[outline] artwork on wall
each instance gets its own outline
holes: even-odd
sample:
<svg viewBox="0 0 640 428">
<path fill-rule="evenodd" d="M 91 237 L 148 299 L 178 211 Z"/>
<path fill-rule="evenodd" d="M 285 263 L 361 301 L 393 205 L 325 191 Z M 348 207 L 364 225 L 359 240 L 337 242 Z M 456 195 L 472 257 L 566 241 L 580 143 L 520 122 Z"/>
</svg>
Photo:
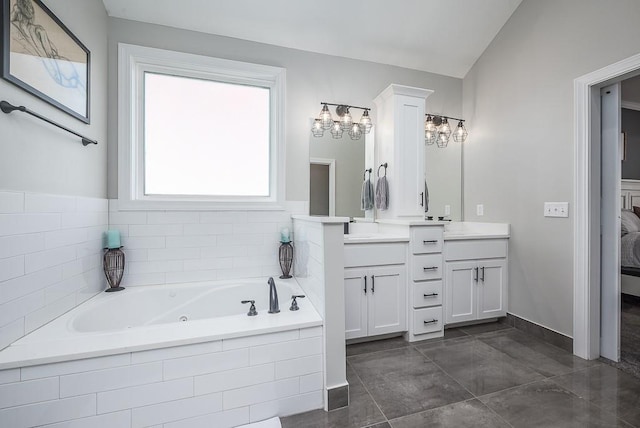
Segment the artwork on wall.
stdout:
<svg viewBox="0 0 640 428">
<path fill-rule="evenodd" d="M 89 124 L 90 70 L 90 52 L 52 12 L 39 0 L 2 0 L 2 6 L 0 23 L 2 31 L 2 77 L 23 89 L 84 122 Z"/>
</svg>

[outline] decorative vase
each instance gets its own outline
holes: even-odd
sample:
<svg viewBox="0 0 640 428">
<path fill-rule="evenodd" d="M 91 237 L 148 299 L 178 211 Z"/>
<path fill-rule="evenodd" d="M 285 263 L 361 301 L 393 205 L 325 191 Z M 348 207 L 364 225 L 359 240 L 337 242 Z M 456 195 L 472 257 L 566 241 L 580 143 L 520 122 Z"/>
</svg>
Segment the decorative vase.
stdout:
<svg viewBox="0 0 640 428">
<path fill-rule="evenodd" d="M 105 292 L 112 292 L 124 290 L 125 288 L 120 286 L 121 281 L 124 273 L 125 261 L 125 255 L 121 248 L 111 248 L 106 250 L 103 257 L 103 268 L 109 287 Z"/>
<path fill-rule="evenodd" d="M 279 278 L 284 279 L 293 278 L 290 274 L 293 260 L 293 246 L 291 242 L 281 242 L 279 249 L 279 261 L 281 269 L 283 273 Z"/>
</svg>

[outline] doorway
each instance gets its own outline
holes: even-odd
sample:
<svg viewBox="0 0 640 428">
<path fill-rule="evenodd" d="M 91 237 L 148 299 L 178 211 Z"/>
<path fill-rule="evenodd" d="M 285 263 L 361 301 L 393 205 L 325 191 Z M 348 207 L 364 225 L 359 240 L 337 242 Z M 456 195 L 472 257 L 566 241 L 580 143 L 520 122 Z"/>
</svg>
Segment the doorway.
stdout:
<svg viewBox="0 0 640 428">
<path fill-rule="evenodd" d="M 335 159 L 310 158 L 310 182 L 309 215 L 314 216 L 335 216 Z"/>
</svg>

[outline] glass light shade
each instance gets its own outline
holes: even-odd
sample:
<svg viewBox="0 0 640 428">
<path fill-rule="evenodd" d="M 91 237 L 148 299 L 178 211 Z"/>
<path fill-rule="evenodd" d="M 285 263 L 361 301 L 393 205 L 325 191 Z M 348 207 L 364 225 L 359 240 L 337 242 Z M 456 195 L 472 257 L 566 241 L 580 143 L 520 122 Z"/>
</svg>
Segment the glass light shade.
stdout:
<svg viewBox="0 0 640 428">
<path fill-rule="evenodd" d="M 359 123 L 353 123 L 349 131 L 349 134 L 352 140 L 358 140 L 361 138 L 362 134 L 362 129 Z"/>
<path fill-rule="evenodd" d="M 437 138 L 436 143 L 439 148 L 443 148 L 447 147 L 450 135 L 450 133 L 437 132 Z"/>
<path fill-rule="evenodd" d="M 372 126 L 372 121 L 368 113 L 368 110 L 364 110 L 363 114 L 360 120 L 360 126 L 363 132 L 366 134 L 370 133 Z"/>
<path fill-rule="evenodd" d="M 321 120 L 319 119 L 315 119 L 311 130 L 314 137 L 322 137 L 324 133 L 324 129 L 323 129 Z"/>
<path fill-rule="evenodd" d="M 348 109 L 347 110 L 340 120 L 341 128 L 342 126 L 343 131 L 348 131 L 352 128 L 353 122 L 352 117 Z"/>
<path fill-rule="evenodd" d="M 428 145 L 432 145 L 436 142 L 438 135 L 437 131 L 435 130 L 429 131 L 425 130 L 425 144 Z"/>
<path fill-rule="evenodd" d="M 338 139 L 342 138 L 343 132 L 342 128 L 339 122 L 335 121 L 332 126 L 331 129 L 331 133 L 333 138 Z"/>
<path fill-rule="evenodd" d="M 319 116 L 322 126 L 323 129 L 327 130 L 331 128 L 334 122 L 330 112 L 327 105 L 325 104 L 322 109 Z"/>
<path fill-rule="evenodd" d="M 455 142 L 462 143 L 467 139 L 468 133 L 462 121 L 459 121 L 458 125 L 456 129 L 453 134 L 453 138 Z"/>
<path fill-rule="evenodd" d="M 425 133 L 428 132 L 432 132 L 436 131 L 436 126 L 431 115 L 427 115 L 427 117 L 425 121 Z"/>
</svg>

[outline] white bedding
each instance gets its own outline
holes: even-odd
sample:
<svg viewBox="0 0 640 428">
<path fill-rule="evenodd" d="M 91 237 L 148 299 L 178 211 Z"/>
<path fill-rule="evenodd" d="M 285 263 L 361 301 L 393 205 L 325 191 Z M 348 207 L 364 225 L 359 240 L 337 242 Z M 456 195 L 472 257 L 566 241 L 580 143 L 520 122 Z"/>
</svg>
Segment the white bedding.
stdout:
<svg viewBox="0 0 640 428">
<path fill-rule="evenodd" d="M 621 241 L 621 265 L 628 267 L 636 267 L 640 268 L 640 232 L 631 232 L 622 236 Z"/>
</svg>

